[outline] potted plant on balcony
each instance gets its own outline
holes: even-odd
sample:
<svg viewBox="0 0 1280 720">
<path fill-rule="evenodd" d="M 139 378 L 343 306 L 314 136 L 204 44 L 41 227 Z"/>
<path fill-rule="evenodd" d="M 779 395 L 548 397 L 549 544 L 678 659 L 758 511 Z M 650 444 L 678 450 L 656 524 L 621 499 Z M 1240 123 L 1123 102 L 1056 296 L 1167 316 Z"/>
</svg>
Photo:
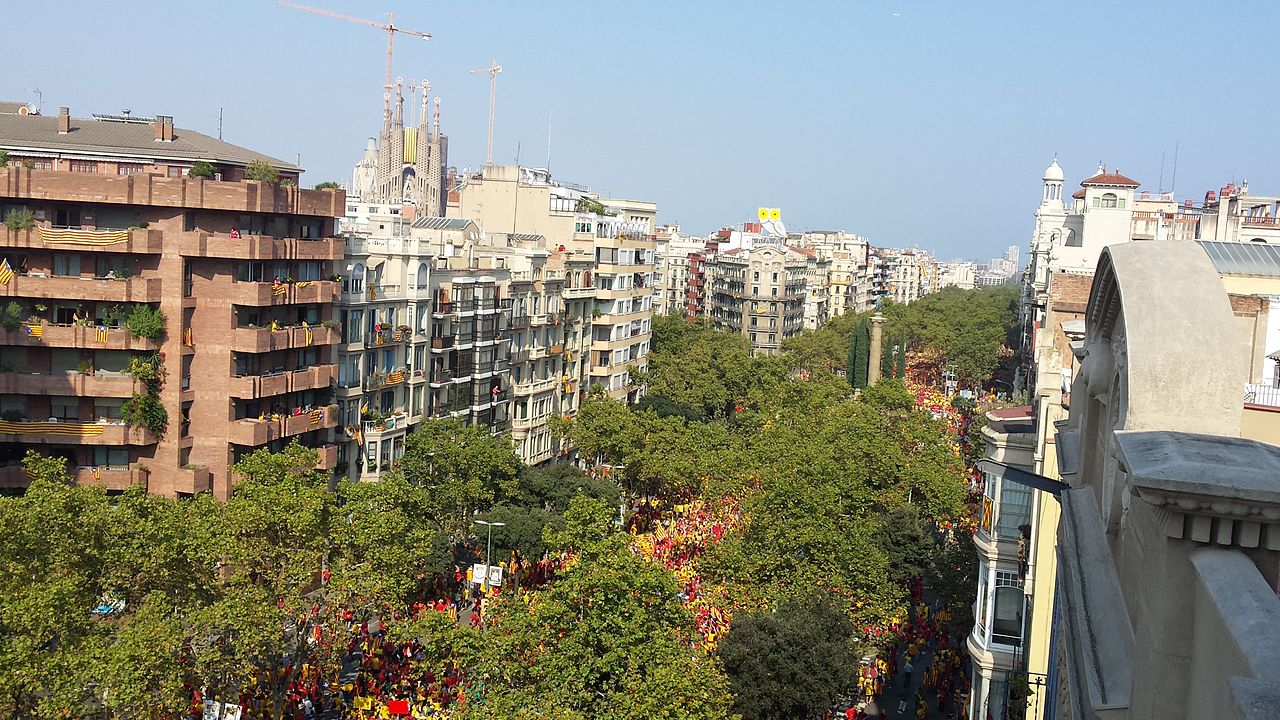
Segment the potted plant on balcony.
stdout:
<svg viewBox="0 0 1280 720">
<path fill-rule="evenodd" d="M 92 361 L 88 360 L 81 360 L 77 367 L 77 371 L 81 374 L 90 376 L 94 374 L 94 367 Z"/>
<path fill-rule="evenodd" d="M 14 231 L 30 230 L 35 227 L 34 213 L 29 209 L 24 208 L 22 209 L 11 209 L 5 214 L 4 223 L 9 230 Z"/>
<path fill-rule="evenodd" d="M 16 301 L 10 301 L 4 308 L 2 313 L 0 313 L 0 323 L 5 329 L 10 331 L 17 330 L 21 325 L 23 309 L 22 305 Z"/>
</svg>

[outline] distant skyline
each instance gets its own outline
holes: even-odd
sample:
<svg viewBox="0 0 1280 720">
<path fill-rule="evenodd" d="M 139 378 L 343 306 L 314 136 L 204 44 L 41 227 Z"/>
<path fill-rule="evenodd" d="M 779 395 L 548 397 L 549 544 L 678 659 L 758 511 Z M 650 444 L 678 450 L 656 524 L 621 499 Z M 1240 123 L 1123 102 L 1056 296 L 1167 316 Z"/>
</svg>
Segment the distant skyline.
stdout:
<svg viewBox="0 0 1280 720">
<path fill-rule="evenodd" d="M 1026 249 L 1044 169 L 1056 154 L 1072 190 L 1103 161 L 1154 191 L 1171 189 L 1175 145 L 1179 146 L 1176 195 L 1200 203 L 1206 190 L 1246 178 L 1256 194 L 1280 195 L 1280 151 L 1269 137 L 1279 103 L 1264 81 L 1280 72 L 1269 31 L 1280 19 L 1280 7 L 1176 2 L 1149 4 L 1088 2 L 1070 7 L 1020 2 L 964 4 L 877 0 L 788 6 L 762 2 L 642 4 L 305 0 L 304 4 L 383 22 L 392 10 L 397 25 L 433 34 L 432 41 L 398 37 L 395 70 L 410 85 L 426 77 L 441 100 L 450 164 L 474 170 L 485 163 L 489 77 L 468 71 L 499 62 L 494 154 L 496 163 L 545 166 L 550 122 L 552 175 L 613 197 L 655 201 L 662 221 L 699 235 L 753 219 L 757 206 L 781 207 L 788 230 L 841 229 L 867 236 L 874 245 L 924 247 L 942 259 L 988 259 L 1013 244 Z M 349 185 L 352 167 L 381 123 L 385 32 L 254 0 L 156 5 L 70 1 L 15 4 L 6 9 L 7 37 L 0 100 L 41 101 L 45 115 L 64 105 L 81 118 L 93 113 L 170 114 L 176 125 L 216 136 L 220 108 L 224 109 L 223 139 L 303 165 L 305 186 L 332 179 Z"/>
</svg>

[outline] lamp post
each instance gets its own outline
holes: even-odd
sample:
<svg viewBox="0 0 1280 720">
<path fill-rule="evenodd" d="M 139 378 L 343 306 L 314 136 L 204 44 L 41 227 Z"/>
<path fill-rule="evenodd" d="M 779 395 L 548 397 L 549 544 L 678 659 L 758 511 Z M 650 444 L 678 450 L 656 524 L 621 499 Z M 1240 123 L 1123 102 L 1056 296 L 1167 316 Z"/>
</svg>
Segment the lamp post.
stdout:
<svg viewBox="0 0 1280 720">
<path fill-rule="evenodd" d="M 504 527 L 506 523 L 498 522 L 492 522 L 481 520 L 475 520 L 476 524 L 487 526 L 487 544 L 485 560 L 485 576 L 483 586 L 486 590 L 489 586 L 491 549 L 492 543 L 492 527 Z"/>
</svg>

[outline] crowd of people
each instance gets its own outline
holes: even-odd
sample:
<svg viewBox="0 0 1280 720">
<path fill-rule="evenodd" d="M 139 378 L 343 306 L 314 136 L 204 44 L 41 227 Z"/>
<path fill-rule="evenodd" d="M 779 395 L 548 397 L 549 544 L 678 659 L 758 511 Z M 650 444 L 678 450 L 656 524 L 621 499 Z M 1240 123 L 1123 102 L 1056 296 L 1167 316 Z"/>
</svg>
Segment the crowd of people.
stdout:
<svg viewBox="0 0 1280 720">
<path fill-rule="evenodd" d="M 661 503 L 644 506 L 633 515 L 629 524 L 632 551 L 664 566 L 672 572 L 681 588 L 680 595 L 693 614 L 698 636 L 697 643 L 708 651 L 713 651 L 732 622 L 732 611 L 724 588 L 706 584 L 697 569 L 697 559 L 704 555 L 713 544 L 723 539 L 741 520 L 742 512 L 740 499 L 727 497 L 713 503 L 698 499 L 663 510 Z"/>
</svg>

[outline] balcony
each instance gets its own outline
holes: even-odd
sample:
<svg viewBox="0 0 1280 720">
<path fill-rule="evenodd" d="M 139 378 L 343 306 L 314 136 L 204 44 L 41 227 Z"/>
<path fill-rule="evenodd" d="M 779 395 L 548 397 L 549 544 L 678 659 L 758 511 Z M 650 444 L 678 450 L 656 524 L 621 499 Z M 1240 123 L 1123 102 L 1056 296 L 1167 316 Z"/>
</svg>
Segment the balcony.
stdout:
<svg viewBox="0 0 1280 720">
<path fill-rule="evenodd" d="M 508 360 L 510 364 L 514 364 L 526 362 L 530 359 L 530 351 L 527 347 L 520 349 L 513 349 L 509 351 Z"/>
<path fill-rule="evenodd" d="M 512 317 L 509 322 L 509 327 L 512 329 L 520 329 L 527 328 L 530 323 L 530 317 L 527 315 L 517 315 Z"/>
<path fill-rule="evenodd" d="M 275 440 L 300 435 L 311 431 L 332 428 L 338 426 L 338 405 L 328 405 L 321 407 L 302 411 L 298 414 L 285 416 L 277 415 L 259 418 L 247 418 L 231 422 L 227 442 L 250 447 L 264 445 Z"/>
<path fill-rule="evenodd" d="M 386 284 L 378 285 L 370 284 L 366 286 L 366 296 L 369 301 L 376 301 L 402 298 L 401 286 L 397 284 Z"/>
<path fill-rule="evenodd" d="M 377 371 L 365 378 L 363 385 L 364 391 L 371 391 L 402 384 L 406 381 L 407 375 L 407 369 L 402 367 L 389 372 Z"/>
<path fill-rule="evenodd" d="M 159 278 L 134 277 L 126 279 L 102 279 L 82 277 L 43 277 L 29 274 L 15 276 L 10 285 L 0 285 L 0 297 L 23 297 L 43 299 L 75 301 L 130 302 L 159 302 L 162 298 L 162 284 Z"/>
<path fill-rule="evenodd" d="M 547 350 L 548 355 L 556 356 L 564 353 L 564 344 L 555 344 L 550 346 Z"/>
<path fill-rule="evenodd" d="M 594 286 L 562 288 L 562 297 L 566 299 L 572 299 L 593 298 L 597 295 L 597 290 Z"/>
<path fill-rule="evenodd" d="M 233 282 L 228 298 L 233 304 L 251 306 L 264 306 L 315 303 L 331 303 L 336 300 L 339 290 L 339 282 L 327 280 L 316 280 L 291 283 L 257 282 Z"/>
<path fill-rule="evenodd" d="M 35 347 L 70 348 L 109 350 L 153 351 L 159 349 L 162 341 L 143 338 L 133 338 L 126 328 L 108 328 L 105 341 L 99 341 L 96 328 L 91 326 L 57 325 L 43 324 L 41 328 L 41 335 L 37 337 L 30 335 L 24 326 L 12 331 L 0 328 L 0 345 Z"/>
<path fill-rule="evenodd" d="M 455 341 L 454 337 L 450 336 L 446 336 L 442 337 L 431 337 L 431 348 L 433 352 L 443 352 L 453 348 Z"/>
<path fill-rule="evenodd" d="M 556 376 L 541 380 L 527 381 L 516 383 L 514 387 L 514 394 L 517 396 L 525 396 L 553 390 L 560 381 Z"/>
<path fill-rule="evenodd" d="M 120 176 L 94 175 L 61 171 L 28 169 L 11 164 L 6 168 L 0 168 L 0 196 L 17 199 L 137 205 L 277 214 L 292 214 L 329 218 L 345 216 L 345 190 L 305 190 L 295 186 L 254 181 L 232 182 L 189 177 L 169 178 L 143 173 Z"/>
<path fill-rule="evenodd" d="M 151 445 L 159 441 L 154 434 L 142 428 L 132 428 L 122 423 L 78 422 L 7 421 L 0 420 L 0 442 L 11 442 L 32 445 L 64 444 L 98 446 Z"/>
<path fill-rule="evenodd" d="M 27 230 L 10 230 L 6 228 L 0 230 L 0 246 L 36 250 L 70 250 L 119 254 L 159 254 L 163 252 L 162 232 L 155 230 L 142 229 L 126 230 L 74 230 L 40 226 Z"/>
<path fill-rule="evenodd" d="M 333 444 L 326 444 L 316 449 L 320 457 L 315 468 L 319 470 L 332 470 L 337 467 L 338 457 L 338 447 Z"/>
<path fill-rule="evenodd" d="M 369 435 L 378 436 L 389 433 L 401 433 L 407 429 L 408 415 L 403 411 L 386 416 L 379 420 L 366 420 L 362 422 L 363 431 L 367 440 Z"/>
<path fill-rule="evenodd" d="M 261 235 L 243 235 L 235 239 L 227 234 L 211 234 L 203 232 L 185 232 L 178 235 L 178 248 L 181 255 L 192 257 L 225 258 L 240 260 L 291 260 L 312 261 L 341 260 L 344 256 L 344 244 L 342 239 L 337 237 L 318 239 L 278 238 Z"/>
<path fill-rule="evenodd" d="M 72 371 L 59 373 L 43 374 L 12 372 L 0 373 L 0 395 L 46 395 L 127 398 L 143 390 L 144 386 L 131 376 L 117 373 L 99 373 L 91 375 Z"/>
<path fill-rule="evenodd" d="M 332 384 L 336 376 L 336 365 L 326 364 L 298 370 L 269 373 L 258 375 L 231 377 L 229 393 L 231 397 L 242 399 L 256 399 L 274 396 L 292 392 L 328 387 Z"/>
<path fill-rule="evenodd" d="M 407 326 L 402 326 L 396 329 L 387 328 L 377 331 L 370 331 L 366 334 L 365 341 L 366 347 L 373 347 L 385 345 L 392 343 L 407 342 L 411 340 L 413 336 L 413 330 Z"/>
<path fill-rule="evenodd" d="M 340 339 L 336 329 L 323 326 L 315 326 L 307 328 L 298 326 L 285 328 L 272 329 L 268 327 L 237 327 L 232 332 L 232 350 L 239 352 L 261 353 L 313 346 L 321 346 L 337 344 Z"/>
</svg>

